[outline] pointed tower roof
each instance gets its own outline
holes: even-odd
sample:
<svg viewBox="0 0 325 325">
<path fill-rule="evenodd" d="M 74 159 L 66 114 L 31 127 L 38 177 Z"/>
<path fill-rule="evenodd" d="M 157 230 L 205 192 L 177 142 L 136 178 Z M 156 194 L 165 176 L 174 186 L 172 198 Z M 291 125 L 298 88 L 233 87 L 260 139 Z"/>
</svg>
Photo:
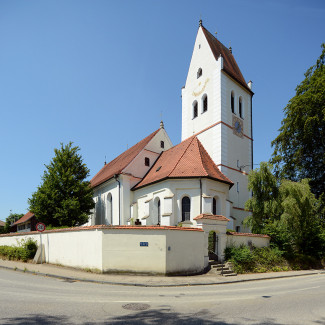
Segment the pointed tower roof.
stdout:
<svg viewBox="0 0 325 325">
<path fill-rule="evenodd" d="M 174 147 L 162 153 L 155 163 L 144 178 L 132 189 L 137 189 L 147 185 L 161 181 L 168 178 L 188 178 L 207 177 L 233 186 L 233 182 L 223 174 L 215 164 L 201 143 L 196 136 L 192 136 Z"/>
<path fill-rule="evenodd" d="M 116 174 L 120 174 L 124 168 L 128 166 L 133 160 L 145 147 L 150 141 L 160 130 L 160 128 L 154 132 L 130 148 L 117 157 L 113 160 L 107 164 L 92 178 L 90 182 L 92 187 L 95 187 L 112 178 Z"/>
<path fill-rule="evenodd" d="M 218 60 L 221 54 L 224 60 L 223 65 L 223 69 L 230 77 L 234 79 L 240 84 L 248 91 L 253 94 L 252 90 L 248 86 L 241 72 L 231 51 L 226 47 L 215 37 L 201 24 L 199 28 L 201 28 L 208 42 L 212 52 L 216 60 Z"/>
</svg>

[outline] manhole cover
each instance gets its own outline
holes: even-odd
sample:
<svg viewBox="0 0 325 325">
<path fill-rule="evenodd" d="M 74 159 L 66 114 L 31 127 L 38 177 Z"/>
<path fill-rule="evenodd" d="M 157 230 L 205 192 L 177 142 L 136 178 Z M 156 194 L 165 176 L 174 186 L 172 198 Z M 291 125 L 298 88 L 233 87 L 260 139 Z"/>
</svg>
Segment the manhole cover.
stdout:
<svg viewBox="0 0 325 325">
<path fill-rule="evenodd" d="M 131 304 L 127 304 L 122 306 L 124 309 L 137 311 L 140 310 L 145 310 L 151 307 L 150 306 L 150 305 L 142 303 L 129 303 Z"/>
</svg>

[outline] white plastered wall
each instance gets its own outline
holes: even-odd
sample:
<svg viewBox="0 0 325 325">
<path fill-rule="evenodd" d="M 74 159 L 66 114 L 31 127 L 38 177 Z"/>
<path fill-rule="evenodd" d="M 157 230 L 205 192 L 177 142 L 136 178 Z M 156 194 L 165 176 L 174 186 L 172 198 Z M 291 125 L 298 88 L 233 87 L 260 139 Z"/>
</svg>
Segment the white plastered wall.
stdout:
<svg viewBox="0 0 325 325">
<path fill-rule="evenodd" d="M 108 210 L 107 198 L 109 194 L 112 196 L 112 216 L 113 214 L 112 224 L 119 225 L 119 185 L 117 181 L 113 178 L 112 178 L 94 189 L 94 198 L 96 205 L 94 214 L 91 221 L 91 225 L 100 224 L 106 224 L 106 225 L 110 224 L 110 220 L 108 220 L 108 215 L 107 208 Z M 100 198 L 100 204 L 98 202 Z"/>
<path fill-rule="evenodd" d="M 73 231 L 47 232 L 42 234 L 42 243 L 45 254 L 45 263 L 58 264 L 79 268 L 89 268 L 102 270 L 102 254 L 101 250 L 102 244 L 102 231 L 95 229 L 96 230 Z M 31 238 L 36 241 L 39 246 L 40 244 L 40 234 L 30 234 L 22 236 L 0 236 L 0 245 L 10 245 L 17 246 L 17 241 L 25 240 Z"/>
<path fill-rule="evenodd" d="M 270 242 L 270 238 L 268 237 L 245 236 L 241 235 L 239 236 L 233 235 L 227 235 L 227 247 L 230 246 L 239 246 L 243 244 L 247 246 L 247 245 L 251 244 L 255 246 L 256 247 L 265 247 L 269 246 Z"/>
<path fill-rule="evenodd" d="M 134 200 L 137 204 L 138 210 L 137 214 L 142 224 L 149 225 L 157 225 L 155 199 L 159 197 L 161 204 L 161 225 L 167 225 L 174 226 L 181 222 L 186 226 L 192 226 L 197 224 L 193 220 L 201 213 L 212 213 L 212 198 L 217 197 L 219 198 L 220 210 L 220 214 L 226 216 L 226 200 L 228 196 L 229 185 L 209 179 L 203 178 L 201 179 L 202 189 L 202 211 L 200 211 L 200 196 L 201 192 L 200 187 L 200 178 L 193 178 L 189 179 L 171 179 L 163 181 L 150 185 L 144 187 L 134 191 Z M 184 196 L 189 196 L 191 200 L 191 207 L 190 220 L 188 221 L 182 222 L 181 203 Z M 208 205 L 205 205 L 205 201 L 204 196 L 210 196 L 211 198 Z M 168 202 L 168 207 L 164 205 Z M 170 207 L 172 207 L 172 211 L 170 211 Z"/>
<path fill-rule="evenodd" d="M 128 229 L 111 228 L 107 229 L 87 229 L 50 231 L 42 234 L 42 242 L 45 254 L 45 262 L 84 269 L 84 268 L 95 269 L 105 272 L 132 272 L 165 274 L 174 273 L 186 274 L 202 272 L 204 268 L 203 249 L 204 232 L 197 230 L 187 230 L 179 228 L 173 229 L 144 229 L 140 227 L 133 227 Z M 19 241 L 31 238 L 40 243 L 40 234 L 32 234 L 0 236 L 0 246 L 4 245 L 17 246 Z"/>
<path fill-rule="evenodd" d="M 223 58 L 221 57 L 216 60 L 204 35 L 199 27 L 185 86 L 182 90 L 182 141 L 192 135 L 204 130 L 204 132 L 198 134 L 198 138 L 221 171 L 235 183 L 229 194 L 229 200 L 233 202 L 233 206 L 239 208 L 230 212 L 235 218 L 234 223 L 234 227 L 239 226 L 244 230 L 242 222 L 249 213 L 243 211 L 246 202 L 250 197 L 250 193 L 247 188 L 247 173 L 251 170 L 252 148 L 251 120 L 251 94 L 242 86 L 226 74 L 223 70 Z M 242 117 L 243 127 L 243 132 L 247 137 L 240 138 L 233 133 L 232 122 L 233 115 L 239 118 L 239 97 L 242 97 L 242 103 L 243 113 Z M 208 111 L 201 114 L 200 103 L 201 96 L 206 93 L 208 96 Z M 198 117 L 193 119 L 193 109 L 192 104 L 196 99 L 199 104 Z M 231 111 L 231 103 L 230 99 L 232 90 L 235 95 L 235 115 Z M 197 70 L 201 67 L 203 72 L 201 77 L 197 79 Z M 238 166 L 245 166 L 241 168 L 246 174 L 240 173 Z M 237 181 L 239 190 L 237 193 Z"/>
<path fill-rule="evenodd" d="M 251 193 L 247 190 L 248 180 L 248 174 L 251 169 L 252 160 L 251 119 L 251 94 L 245 89 L 222 71 L 221 79 L 222 91 L 222 117 L 224 122 L 228 125 L 232 126 L 233 115 L 239 118 L 239 96 L 242 100 L 243 114 L 241 119 L 243 123 L 243 137 L 237 136 L 232 129 L 225 125 L 222 126 L 223 131 L 222 152 L 223 152 L 220 170 L 235 183 L 229 192 L 229 200 L 233 202 L 233 207 L 238 208 L 232 210 L 232 216 L 235 218 L 233 227 L 240 226 L 241 231 L 245 230 L 242 223 L 249 213 L 244 210 L 246 201 L 251 197 Z M 231 92 L 234 92 L 234 103 L 235 113 L 233 114 L 231 110 Z"/>
<path fill-rule="evenodd" d="M 157 273 L 166 273 L 166 237 L 164 233 L 160 231 L 136 230 L 111 229 L 113 230 L 104 230 L 103 243 L 103 271 L 121 271 Z M 149 246 L 140 246 L 140 242 L 147 242 Z"/>
<path fill-rule="evenodd" d="M 178 232 L 173 230 L 169 230 L 167 234 L 167 242 L 166 259 L 167 273 L 170 274 L 178 273 L 187 274 L 197 273 L 202 272 L 205 266 L 204 263 L 205 247 L 204 243 L 205 237 L 203 232 L 194 232 L 188 231 Z"/>
<path fill-rule="evenodd" d="M 218 69 L 219 62 L 216 61 L 210 49 L 210 47 L 203 33 L 201 28 L 199 28 L 196 39 L 185 86 L 182 90 L 182 141 L 203 129 L 211 125 L 212 120 L 218 119 L 217 111 L 210 109 L 215 106 L 220 95 L 220 69 Z M 208 110 L 202 114 L 202 97 L 204 94 L 208 94 Z M 193 119 L 193 109 L 192 104 L 196 99 L 198 103 L 198 116 Z M 202 76 L 197 79 L 197 72 L 200 67 L 202 70 Z"/>
<path fill-rule="evenodd" d="M 161 205 L 161 225 L 171 226 L 175 224 L 172 222 L 174 214 L 174 210 L 170 212 L 170 200 L 173 200 L 173 194 L 171 189 L 171 185 L 169 181 L 164 181 L 136 190 L 133 193 L 134 201 L 137 202 L 137 215 L 139 219 L 143 225 L 156 225 L 158 221 L 158 217 L 155 202 L 159 197 Z M 167 208 L 165 206 L 166 200 L 165 199 L 169 200 Z"/>
</svg>

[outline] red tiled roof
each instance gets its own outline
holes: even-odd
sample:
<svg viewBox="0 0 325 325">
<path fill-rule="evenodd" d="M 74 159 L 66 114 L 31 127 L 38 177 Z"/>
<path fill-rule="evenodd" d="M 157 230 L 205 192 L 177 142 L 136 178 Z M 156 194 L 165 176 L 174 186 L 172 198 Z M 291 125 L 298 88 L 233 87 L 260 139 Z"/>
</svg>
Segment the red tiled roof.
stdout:
<svg viewBox="0 0 325 325">
<path fill-rule="evenodd" d="M 246 89 L 251 93 L 252 93 L 251 89 L 248 87 L 246 82 L 239 68 L 233 55 L 227 47 L 226 47 L 219 41 L 207 30 L 202 26 L 202 30 L 208 42 L 216 60 L 218 60 L 220 54 L 223 58 L 223 70 L 234 79 L 238 82 Z"/>
<path fill-rule="evenodd" d="M 144 178 L 132 189 L 136 189 L 168 178 L 180 178 L 203 177 L 208 177 L 233 186 L 233 182 L 222 173 L 215 164 L 197 137 L 192 136 L 179 144 L 162 153 L 155 163 Z"/>
<path fill-rule="evenodd" d="M 132 161 L 141 151 L 149 142 L 159 131 L 159 129 L 154 132 L 130 148 L 124 152 L 116 158 L 107 164 L 94 176 L 90 182 L 92 187 L 95 187 L 106 181 L 111 178 L 116 174 L 119 174 L 126 166 L 132 162 Z"/>
<path fill-rule="evenodd" d="M 221 215 L 205 214 L 201 214 L 199 215 L 193 219 L 195 220 L 206 219 L 222 221 L 228 221 L 226 222 L 230 221 L 229 219 Z"/>
<path fill-rule="evenodd" d="M 258 237 L 269 238 L 271 238 L 268 235 L 262 234 L 245 233 L 229 232 L 227 232 L 227 235 L 240 236 Z"/>
<path fill-rule="evenodd" d="M 94 226 L 86 226 L 67 228 L 61 228 L 57 229 L 45 230 L 43 233 L 69 232 L 78 231 L 83 231 L 99 229 L 111 229 L 115 230 L 115 229 L 146 230 L 160 230 L 183 231 L 189 231 L 200 232 L 204 231 L 200 228 L 188 227 L 166 226 L 142 226 L 120 225 L 116 226 L 100 225 L 96 225 Z M 39 233 L 36 231 L 31 231 L 33 232 L 12 233 L 4 234 L 0 234 L 0 237 L 25 235 L 29 233 Z"/>
<path fill-rule="evenodd" d="M 26 222 L 34 216 L 35 215 L 31 212 L 26 213 L 23 217 L 22 217 L 14 223 L 11 225 L 13 226 Z"/>
<path fill-rule="evenodd" d="M 0 220 L 0 227 L 4 227 L 5 226 L 5 222 L 4 222 Z"/>
</svg>

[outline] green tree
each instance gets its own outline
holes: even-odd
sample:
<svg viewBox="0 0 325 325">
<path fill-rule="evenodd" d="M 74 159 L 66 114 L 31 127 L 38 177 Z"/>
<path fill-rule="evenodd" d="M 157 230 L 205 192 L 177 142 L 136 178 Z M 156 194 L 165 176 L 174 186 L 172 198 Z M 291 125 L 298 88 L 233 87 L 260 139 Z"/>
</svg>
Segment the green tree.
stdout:
<svg viewBox="0 0 325 325">
<path fill-rule="evenodd" d="M 252 211 L 252 215 L 245 220 L 245 224 L 249 226 L 253 232 L 258 233 L 262 232 L 267 222 L 271 220 L 279 219 L 280 215 L 278 199 L 279 195 L 279 184 L 277 178 L 272 174 L 273 166 L 269 163 L 265 162 L 261 162 L 260 167 L 250 172 L 248 176 L 248 189 L 253 192 L 253 196 L 245 204 L 246 209 Z"/>
<path fill-rule="evenodd" d="M 82 158 L 78 153 L 80 147 L 73 147 L 71 142 L 64 146 L 61 142 L 61 149 L 54 149 L 55 155 L 49 165 L 45 165 L 46 169 L 42 178 L 43 182 L 29 200 L 29 210 L 34 213 L 38 220 L 55 227 L 60 226 L 78 226 L 87 222 L 90 211 L 94 206 L 93 197 L 93 192 L 89 182 L 84 180 L 89 174 L 89 170 L 83 162 Z"/>
<path fill-rule="evenodd" d="M 262 162 L 259 168 L 250 172 L 248 179 L 249 183 L 248 188 L 253 191 L 253 197 L 246 202 L 246 208 L 252 210 L 252 215 L 245 220 L 245 223 L 250 226 L 253 233 L 262 233 L 267 234 L 271 237 L 272 243 L 288 253 L 300 253 L 310 255 L 319 255 L 323 254 L 324 242 L 324 232 L 322 233 L 320 216 L 317 214 L 319 202 L 311 191 L 308 180 L 304 179 L 298 182 L 287 180 L 278 181 L 273 173 L 271 164 Z"/>
<path fill-rule="evenodd" d="M 6 218 L 4 230 L 4 233 L 9 233 L 11 228 L 11 226 L 14 222 L 18 220 L 22 217 L 24 216 L 24 214 L 10 213 L 10 215 Z"/>
<path fill-rule="evenodd" d="M 287 180 L 283 181 L 280 187 L 281 205 L 283 209 L 283 212 L 281 216 L 281 222 L 289 232 L 294 250 L 303 254 L 314 255 L 322 246 L 320 239 L 321 234 L 320 219 L 316 212 L 317 212 L 317 208 L 318 202 L 310 188 L 308 179 L 304 179 L 299 182 L 294 182 Z"/>
<path fill-rule="evenodd" d="M 276 176 L 296 181 L 306 178 L 310 179 L 310 184 L 312 191 L 318 199 L 325 191 L 325 65 L 325 44 L 322 44 L 322 52 L 315 65 L 309 68 L 305 74 L 305 79 L 296 87 L 296 95 L 289 102 L 284 111 L 284 117 L 281 128 L 279 129 L 280 133 L 272 143 L 274 150 L 271 162 L 275 165 Z M 324 196 L 322 201 L 325 202 Z"/>
</svg>

